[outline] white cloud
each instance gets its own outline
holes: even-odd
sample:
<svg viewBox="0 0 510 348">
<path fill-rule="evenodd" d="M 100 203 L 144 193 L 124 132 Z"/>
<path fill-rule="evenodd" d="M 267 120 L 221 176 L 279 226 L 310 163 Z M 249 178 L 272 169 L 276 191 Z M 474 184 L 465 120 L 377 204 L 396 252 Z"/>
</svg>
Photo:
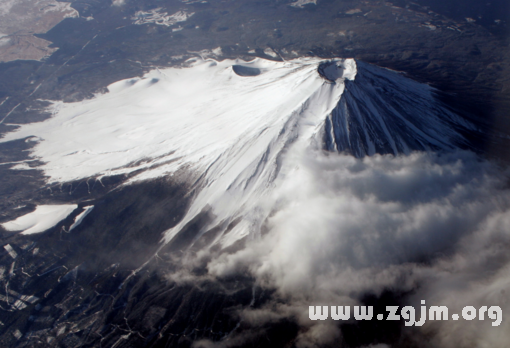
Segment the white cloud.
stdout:
<svg viewBox="0 0 510 348">
<path fill-rule="evenodd" d="M 420 153 L 400 157 L 376 156 L 359 160 L 349 156 L 314 152 L 299 161 L 299 169 L 287 177 L 271 216 L 266 222 L 269 232 L 259 239 L 249 242 L 247 247 L 233 254 L 221 254 L 208 263 L 209 274 L 219 277 L 248 272 L 254 276 L 261 287 L 277 289 L 277 298 L 286 299 L 288 316 L 296 317 L 311 305 L 354 305 L 364 293 L 380 294 L 384 289 L 403 291 L 415 290 L 415 296 L 408 300 L 418 309 L 421 299 L 426 299 L 428 305 L 446 305 L 460 313 L 463 306 L 509 305 L 509 297 L 505 290 L 510 286 L 508 248 L 510 244 L 510 193 L 504 189 L 505 176 L 488 163 L 479 161 L 475 155 L 466 152 L 440 156 Z M 441 347 L 469 347 L 471 343 L 488 344 L 492 347 L 505 347 L 509 337 L 508 323 L 496 328 L 485 322 L 450 321 L 427 324 L 421 328 L 422 333 L 436 333 L 433 340 Z M 298 339 L 304 346 L 313 347 L 338 338 L 339 329 L 330 323 L 310 323 L 306 316 L 298 320 L 302 326 L 313 328 L 302 331 Z M 281 307 L 271 310 L 268 306 L 267 321 L 283 313 Z M 310 337 L 316 330 L 323 341 L 316 343 Z M 259 310 L 256 323 L 260 324 L 264 317 Z M 251 309 L 245 309 L 245 316 L 250 318 Z M 510 313 L 504 309 L 503 318 Z"/>
<path fill-rule="evenodd" d="M 112 0 L 112 6 L 121 6 L 125 4 L 126 0 Z"/>
</svg>

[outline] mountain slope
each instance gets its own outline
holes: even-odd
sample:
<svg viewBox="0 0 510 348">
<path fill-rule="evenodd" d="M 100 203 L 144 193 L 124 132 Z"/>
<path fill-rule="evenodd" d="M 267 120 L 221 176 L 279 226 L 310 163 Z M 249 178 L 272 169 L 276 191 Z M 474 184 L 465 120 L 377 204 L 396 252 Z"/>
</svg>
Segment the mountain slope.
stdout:
<svg viewBox="0 0 510 348">
<path fill-rule="evenodd" d="M 354 81 L 346 81 L 346 89 L 334 111 L 326 118 L 325 129 L 326 148 L 331 151 L 345 151 L 359 157 L 376 154 L 408 154 L 412 151 L 441 150 L 450 150 L 460 147 L 469 147 L 468 142 L 459 134 L 466 131 L 475 131 L 474 126 L 449 110 L 435 98 L 433 89 L 427 85 L 418 83 L 392 71 L 380 68 L 361 62 L 357 62 L 358 72 Z"/>
<path fill-rule="evenodd" d="M 281 191 L 291 182 L 302 179 L 300 169 L 308 157 L 325 146 L 327 150 L 350 153 L 356 157 L 378 154 L 408 154 L 414 150 L 449 150 L 470 146 L 460 133 L 475 128 L 450 111 L 435 98 L 433 88 L 408 79 L 398 73 L 349 59 L 327 61 L 314 58 L 303 58 L 285 62 L 274 62 L 258 59 L 249 62 L 228 60 L 218 62 L 211 60 L 191 60 L 188 68 L 151 71 L 144 78 L 119 81 L 108 87 L 109 93 L 78 103 L 53 103 L 54 117 L 44 122 L 26 125 L 7 135 L 2 141 L 24 138 L 38 141 L 32 156 L 44 162 L 41 168 L 53 183 L 129 173 L 132 182 L 170 175 L 178 175 L 184 170 L 195 173 L 194 199 L 184 219 L 165 234 L 164 241 L 169 242 L 204 211 L 211 211 L 214 217 L 196 234 L 196 238 L 211 229 L 222 231 L 211 242 L 225 248 L 250 235 L 258 235 L 267 218 L 276 207 Z M 20 164 L 14 168 L 28 168 L 27 164 Z"/>
</svg>

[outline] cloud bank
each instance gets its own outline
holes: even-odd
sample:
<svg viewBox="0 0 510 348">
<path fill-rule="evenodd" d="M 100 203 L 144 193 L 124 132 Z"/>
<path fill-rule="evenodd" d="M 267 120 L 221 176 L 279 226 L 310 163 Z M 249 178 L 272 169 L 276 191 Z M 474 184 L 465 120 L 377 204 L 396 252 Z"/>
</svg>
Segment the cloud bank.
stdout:
<svg viewBox="0 0 510 348">
<path fill-rule="evenodd" d="M 308 319 L 308 305 L 358 305 L 365 294 L 381 295 L 385 290 L 406 294 L 405 305 L 413 305 L 418 310 L 422 299 L 429 305 L 447 305 L 452 313 L 461 313 L 463 306 L 471 305 L 476 307 L 498 305 L 503 309 L 503 323 L 498 327 L 491 327 L 492 320 L 426 322 L 424 326 L 403 331 L 420 347 L 469 347 L 478 346 L 505 347 L 509 339 L 508 308 L 509 297 L 506 291 L 510 284 L 508 247 L 510 243 L 510 193 L 506 188 L 508 176 L 494 165 L 466 152 L 443 154 L 414 153 L 409 156 L 376 156 L 358 159 L 346 155 L 309 151 L 305 157 L 295 160 L 295 171 L 288 174 L 274 196 L 262 205 L 272 204 L 272 212 L 263 225 L 265 232 L 247 242 L 246 247 L 234 253 L 224 253 L 210 257 L 207 266 L 209 275 L 220 279 L 241 274 L 254 276 L 259 289 L 276 289 L 273 299 L 260 308 L 245 308 L 239 314 L 243 322 L 256 327 L 286 318 L 293 318 L 302 328 L 295 344 L 300 347 L 319 347 L 338 341 L 342 334 L 337 321 L 315 322 Z M 243 333 L 233 341 L 220 342 L 218 346 L 227 346 L 242 339 Z M 209 346 L 212 342 L 199 342 L 196 346 Z"/>
</svg>

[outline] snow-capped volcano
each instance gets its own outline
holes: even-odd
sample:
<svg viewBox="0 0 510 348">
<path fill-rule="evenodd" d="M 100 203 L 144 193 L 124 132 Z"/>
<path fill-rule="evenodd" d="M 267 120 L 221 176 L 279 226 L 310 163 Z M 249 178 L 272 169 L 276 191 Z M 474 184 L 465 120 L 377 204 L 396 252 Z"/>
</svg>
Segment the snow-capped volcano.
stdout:
<svg viewBox="0 0 510 348">
<path fill-rule="evenodd" d="M 456 148 L 469 146 L 459 132 L 475 129 L 473 125 L 447 109 L 434 98 L 434 90 L 427 85 L 416 82 L 392 71 L 361 62 L 357 62 L 358 72 L 354 81 L 346 81 L 346 87 L 341 99 L 331 114 L 326 118 L 325 133 L 328 150 L 350 153 L 359 158 L 367 155 L 391 153 L 395 155 L 414 151 L 437 150 L 451 150 Z"/>
<path fill-rule="evenodd" d="M 383 342 L 368 324 L 366 340 L 349 344 L 349 331 L 361 336 L 347 323 L 309 320 L 308 305 L 364 305 L 366 293 L 385 305 L 384 291 L 390 291 L 399 301 L 418 307 L 424 298 L 429 305 L 448 303 L 457 314 L 465 304 L 482 306 L 493 303 L 510 304 L 504 289 L 508 288 L 508 233 L 510 198 L 507 175 L 469 151 L 454 151 L 471 145 L 463 136 L 476 128 L 439 102 L 432 87 L 414 82 L 395 72 L 353 60 L 302 58 L 290 61 L 191 60 L 186 67 L 155 70 L 140 78 L 123 80 L 108 86 L 109 92 L 79 103 L 52 103 L 53 116 L 43 122 L 24 125 L 1 140 L 24 139 L 34 145 L 30 151 L 49 181 L 44 205 L 1 225 L 13 236 L 3 253 L 17 273 L 4 279 L 22 284 L 20 301 L 33 294 L 44 303 L 32 311 L 35 324 L 47 309 L 70 303 L 56 316 L 61 324 L 82 323 L 85 318 L 98 327 L 97 344 L 114 346 L 128 338 L 171 342 L 154 328 L 163 326 L 171 339 L 188 336 L 195 347 L 228 347 L 232 341 L 246 347 L 258 335 L 267 342 L 266 327 L 280 331 L 279 321 L 295 323 L 291 339 L 299 347 L 335 346 L 343 336 L 350 347 L 360 347 Z M 508 340 L 494 334 L 492 325 L 441 321 L 436 347 L 457 347 L 457 336 L 503 348 Z M 102 341 L 110 321 L 126 329 Z M 403 324 L 396 321 L 395 337 L 417 337 L 415 330 L 401 335 Z M 133 335 L 147 321 L 148 335 Z M 61 327 L 47 322 L 58 338 Z M 104 177 L 127 174 L 121 181 Z M 28 163 L 17 162 L 16 169 L 28 168 Z M 155 313 L 163 313 L 160 320 L 151 321 Z M 505 321 L 499 332 L 509 332 Z M 10 308 L 21 310 L 15 301 Z"/>
<path fill-rule="evenodd" d="M 40 139 L 31 154 L 45 163 L 41 167 L 51 182 L 61 182 L 140 171 L 131 181 L 143 180 L 173 174 L 182 169 L 194 172 L 199 178 L 195 198 L 185 218 L 174 228 L 166 233 L 165 240 L 170 242 L 187 223 L 211 206 L 215 217 L 201 232 L 216 227 L 223 231 L 215 241 L 225 247 L 250 234 L 258 234 L 266 218 L 279 202 L 279 191 L 300 177 L 302 162 L 311 154 L 321 152 L 325 143 L 328 150 L 351 153 L 357 157 L 379 153 L 407 154 L 413 150 L 452 149 L 465 142 L 457 129 L 473 128 L 437 102 L 430 87 L 410 80 L 394 72 L 349 59 L 328 61 L 315 58 L 301 58 L 290 61 L 276 62 L 258 59 L 248 62 L 237 60 L 193 60 L 188 68 L 173 68 L 152 71 L 141 78 L 123 80 L 108 86 L 109 93 L 78 103 L 53 103 L 54 116 L 46 121 L 23 126 L 4 137 L 2 141 L 32 137 Z M 231 221 L 241 221 L 232 228 Z"/>
<path fill-rule="evenodd" d="M 344 87 L 343 83 L 332 84 L 320 77 L 316 69 L 321 60 L 311 58 L 281 63 L 259 59 L 249 62 L 229 60 L 218 62 L 211 60 L 196 60 L 190 63 L 192 67 L 155 70 L 142 77 L 119 81 L 108 86 L 109 93 L 78 103 L 54 102 L 51 108 L 54 116 L 47 121 L 24 126 L 4 137 L 2 141 L 36 136 L 40 141 L 34 149 L 33 156 L 46 163 L 41 167 L 51 182 L 64 182 L 102 175 L 112 175 L 146 170 L 141 179 L 155 177 L 174 172 L 185 164 L 202 172 L 222 156 L 228 156 L 231 162 L 236 158 L 242 158 L 244 163 L 251 163 L 276 142 L 282 141 L 281 133 L 289 134 L 298 120 L 308 118 L 306 127 L 310 129 L 313 113 L 314 135 L 321 128 L 325 118 L 337 104 Z M 356 66 L 354 60 L 348 60 L 350 78 L 354 78 Z"/>
</svg>

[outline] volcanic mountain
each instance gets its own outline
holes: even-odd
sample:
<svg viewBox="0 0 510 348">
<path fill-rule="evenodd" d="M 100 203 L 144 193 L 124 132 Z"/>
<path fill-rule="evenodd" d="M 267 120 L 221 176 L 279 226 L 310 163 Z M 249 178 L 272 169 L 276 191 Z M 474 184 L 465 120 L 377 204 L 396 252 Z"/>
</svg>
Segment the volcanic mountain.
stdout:
<svg viewBox="0 0 510 348">
<path fill-rule="evenodd" d="M 122 174 L 131 174 L 128 183 L 177 173 L 184 168 L 195 173 L 197 187 L 192 206 L 179 225 L 166 233 L 164 239 L 168 242 L 188 223 L 207 207 L 211 207 L 216 217 L 204 231 L 220 224 L 223 231 L 214 241 L 225 247 L 259 230 L 273 207 L 262 202 L 299 172 L 300 161 L 313 151 L 325 150 L 351 154 L 356 157 L 378 154 L 409 154 L 413 151 L 446 151 L 471 146 L 461 134 L 475 130 L 474 126 L 451 111 L 436 98 L 434 89 L 406 78 L 399 73 L 350 59 L 322 60 L 315 58 L 304 58 L 281 62 L 268 61 L 258 58 L 252 61 L 230 60 L 220 61 L 195 59 L 188 62 L 188 67 L 152 71 L 143 77 L 120 81 L 108 86 L 108 93 L 77 103 L 54 102 L 51 107 L 53 117 L 43 122 L 25 125 L 3 137 L 2 142 L 23 138 L 36 142 L 31 155 L 45 164 L 40 167 L 48 177 L 48 183 L 59 183 Z M 239 223 L 227 234 L 227 225 L 240 219 Z M 14 168 L 26 168 L 25 163 Z"/>
<path fill-rule="evenodd" d="M 80 102 L 49 101 L 50 119 L 20 126 L 0 140 L 29 143 L 30 159 L 17 163 L 12 169 L 38 169 L 45 176 L 44 199 L 16 211 L 16 218 L 2 224 L 7 236 L 2 262 L 12 265 L 9 272 L 2 268 L 2 278 L 15 300 L 6 297 L 7 314 L 0 317 L 10 334 L 0 344 L 17 346 L 39 339 L 54 347 L 61 345 L 176 347 L 286 346 L 330 347 L 341 337 L 347 347 L 384 343 L 406 346 L 400 322 L 360 324 L 310 321 L 308 305 L 419 305 L 421 299 L 456 299 L 456 289 L 470 288 L 470 305 L 496 293 L 503 302 L 505 282 L 497 274 L 508 263 L 504 249 L 485 247 L 501 243 L 510 195 L 504 188 L 505 176 L 470 151 L 477 148 L 467 139 L 478 132 L 476 125 L 443 103 L 434 88 L 409 79 L 400 73 L 350 59 L 301 58 L 279 62 L 264 60 L 214 60 L 193 58 L 180 68 L 156 69 L 139 78 L 124 79 L 108 86 L 108 92 Z M 488 295 L 474 285 L 483 282 L 496 289 Z M 456 335 L 440 334 L 437 339 L 444 343 Z M 466 332 L 453 324 L 440 330 Z M 490 331 L 479 335 L 481 343 L 491 339 Z M 488 269 L 473 279 L 471 269 Z M 423 337 L 408 331 L 414 341 Z M 455 280 L 455 290 L 447 287 Z"/>
</svg>

